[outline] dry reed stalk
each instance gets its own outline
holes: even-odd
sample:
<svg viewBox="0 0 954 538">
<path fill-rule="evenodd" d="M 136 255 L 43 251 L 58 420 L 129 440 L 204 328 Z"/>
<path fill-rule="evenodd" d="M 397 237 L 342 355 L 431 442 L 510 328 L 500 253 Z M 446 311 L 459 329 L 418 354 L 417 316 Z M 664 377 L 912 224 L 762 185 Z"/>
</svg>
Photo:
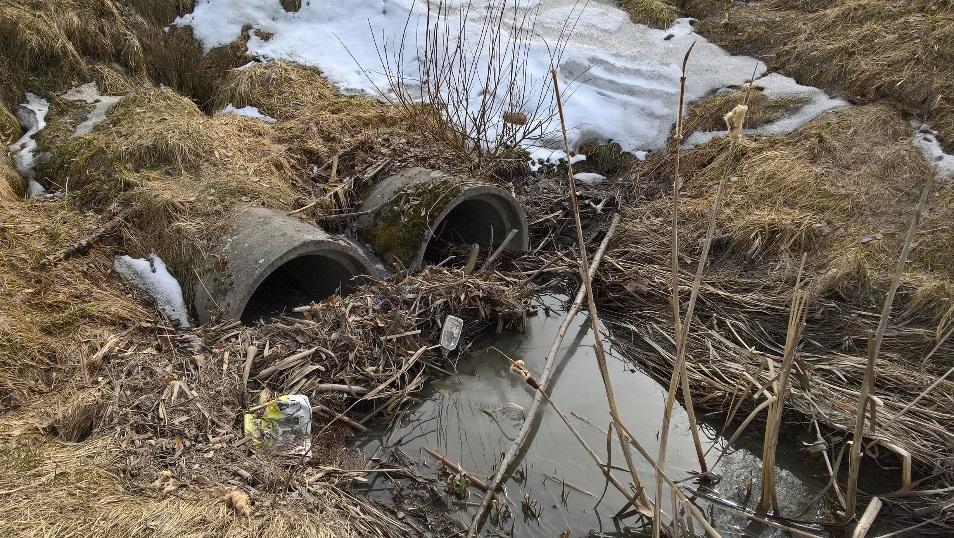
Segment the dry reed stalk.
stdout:
<svg viewBox="0 0 954 538">
<path fill-rule="evenodd" d="M 770 405 L 763 444 L 763 459 L 761 498 L 760 503 L 761 510 L 765 512 L 772 510 L 777 514 L 779 513 L 774 471 L 776 451 L 788 385 L 788 379 L 794 363 L 795 352 L 803 329 L 808 293 L 801 289 L 803 271 L 807 255 L 803 255 L 797 278 L 792 300 L 781 370 L 779 374 L 775 396 L 775 402 Z"/>
<path fill-rule="evenodd" d="M 849 461 L 849 479 L 847 487 L 847 496 L 846 517 L 853 518 L 856 512 L 858 475 L 862 453 L 861 449 L 865 422 L 865 411 L 870 394 L 874 387 L 875 373 L 875 364 L 879 353 L 890 316 L 891 310 L 917 229 L 928 196 L 936 174 L 931 174 L 926 181 L 917 207 L 910 224 L 898 261 L 895 273 L 885 300 L 880 319 L 873 341 L 870 342 L 865 373 L 861 386 L 856 411 L 856 420 L 852 438 Z"/>
<path fill-rule="evenodd" d="M 648 515 L 648 510 L 651 504 L 645 493 L 626 440 L 621 419 L 618 410 L 611 380 L 609 376 L 599 319 L 591 283 L 584 235 L 582 225 L 578 198 L 571 160 L 567 159 L 567 175 L 579 247 L 580 271 L 586 293 L 591 327 L 594 339 L 594 349 L 610 412 L 616 427 L 619 440 L 641 506 L 634 504 L 634 508 L 638 509 L 643 515 Z M 556 68 L 552 66 L 551 71 L 555 100 L 566 154 L 570 156 L 570 147 L 566 127 L 566 123 Z"/>
<path fill-rule="evenodd" d="M 688 328 L 705 265 L 714 232 L 716 214 L 724 186 L 724 181 L 720 183 L 715 204 L 710 215 L 710 224 L 708 234 L 694 284 L 686 319 L 686 326 L 683 325 L 679 297 L 678 226 L 678 217 L 679 191 L 681 187 L 680 166 L 683 124 L 683 111 L 685 103 L 685 92 L 687 63 L 695 43 L 693 43 L 684 56 L 680 81 L 679 107 L 675 133 L 675 169 L 673 185 L 673 192 L 671 244 L 671 279 L 672 295 L 670 299 L 672 308 L 677 348 L 676 358 L 668 391 L 660 437 L 659 460 L 660 466 L 664 466 L 668 440 L 668 432 L 678 383 L 681 385 L 694 443 L 701 471 L 706 474 L 707 467 L 695 416 L 691 393 L 685 367 L 685 345 L 688 333 Z M 660 499 L 662 495 L 662 479 L 657 473 L 655 502 L 656 508 L 653 526 L 653 537 L 658 538 L 660 531 L 658 519 Z"/>
<path fill-rule="evenodd" d="M 502 460 L 497 472 L 491 481 L 488 491 L 473 519 L 471 527 L 472 531 L 480 525 L 493 498 L 495 493 L 505 478 L 509 475 L 508 471 L 516 457 L 521 451 L 534 428 L 543 403 L 543 395 L 538 390 L 524 420 L 522 427 L 510 448 Z M 567 312 L 545 360 L 545 366 L 539 380 L 539 384 L 543 390 L 548 390 L 553 370 L 556 363 L 555 359 L 561 347 L 564 338 L 586 297 L 586 289 L 581 285 L 573 303 Z M 589 272 L 590 278 L 596 273 L 618 225 L 621 217 L 617 214 L 613 218 L 609 228 L 595 255 Z"/>
</svg>

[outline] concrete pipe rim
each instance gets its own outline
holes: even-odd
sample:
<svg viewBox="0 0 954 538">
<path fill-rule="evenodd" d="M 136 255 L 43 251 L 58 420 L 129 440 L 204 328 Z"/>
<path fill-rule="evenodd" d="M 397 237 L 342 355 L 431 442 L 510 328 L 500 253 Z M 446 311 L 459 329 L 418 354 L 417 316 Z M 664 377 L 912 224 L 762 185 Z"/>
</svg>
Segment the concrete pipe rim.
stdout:
<svg viewBox="0 0 954 538">
<path fill-rule="evenodd" d="M 470 202 L 477 201 L 487 203 L 494 208 L 505 223 L 508 234 L 510 230 L 516 229 L 517 233 L 508 246 L 508 250 L 520 252 L 526 252 L 529 247 L 529 226 L 524 208 L 507 190 L 491 185 L 468 186 L 446 205 L 438 216 L 432 220 L 426 229 L 420 246 L 415 256 L 412 268 L 419 268 L 423 266 L 425 256 L 436 231 L 448 216 L 461 205 Z M 496 244 L 494 248 L 500 247 Z"/>
<path fill-rule="evenodd" d="M 311 240 L 294 247 L 281 256 L 265 266 L 256 276 L 242 293 L 241 298 L 231 306 L 229 314 L 246 324 L 246 311 L 251 301 L 267 279 L 283 268 L 296 261 L 311 257 L 318 257 L 325 258 L 337 263 L 350 273 L 349 282 L 361 277 L 370 277 L 376 274 L 375 270 L 368 260 L 340 245 L 321 240 Z"/>
</svg>

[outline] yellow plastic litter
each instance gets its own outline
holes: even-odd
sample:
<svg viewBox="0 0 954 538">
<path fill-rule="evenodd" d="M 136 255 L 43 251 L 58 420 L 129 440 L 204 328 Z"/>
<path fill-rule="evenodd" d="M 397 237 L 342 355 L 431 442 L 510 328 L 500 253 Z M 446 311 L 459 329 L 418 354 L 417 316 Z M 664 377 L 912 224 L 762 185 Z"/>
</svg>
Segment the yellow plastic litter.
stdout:
<svg viewBox="0 0 954 538">
<path fill-rule="evenodd" d="M 269 449 L 282 453 L 299 455 L 308 454 L 311 448 L 311 407 L 309 398 L 304 395 L 283 395 L 265 404 L 260 417 L 253 413 L 245 413 L 244 418 L 244 434 L 251 439 L 252 447 Z"/>
</svg>

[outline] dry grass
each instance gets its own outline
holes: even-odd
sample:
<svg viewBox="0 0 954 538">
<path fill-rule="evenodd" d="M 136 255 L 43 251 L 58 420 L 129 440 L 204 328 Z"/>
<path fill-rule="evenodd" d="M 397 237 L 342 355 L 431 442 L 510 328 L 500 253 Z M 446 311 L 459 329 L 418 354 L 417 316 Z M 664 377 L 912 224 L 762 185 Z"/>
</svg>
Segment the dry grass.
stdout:
<svg viewBox="0 0 954 538">
<path fill-rule="evenodd" d="M 911 129 L 898 113 L 884 106 L 868 105 L 826 114 L 786 137 L 746 139 L 740 146 L 741 157 L 733 164 L 721 215 L 715 251 L 737 257 L 744 266 L 754 269 L 780 259 L 799 257 L 802 252 L 809 252 L 809 269 L 820 278 L 821 290 L 854 300 L 864 300 L 889 277 L 906 223 L 904 209 L 910 207 L 920 185 L 933 171 L 910 141 Z M 954 275 L 942 260 L 951 259 L 951 242 L 946 239 L 944 218 L 950 211 L 950 194 L 937 197 L 931 214 L 924 228 L 931 234 L 921 238 L 912 264 L 905 276 L 906 294 L 912 306 L 926 307 L 932 316 L 942 316 L 954 303 L 950 290 Z M 685 175 L 684 226 L 689 238 L 702 238 L 706 213 L 724 168 L 729 140 L 722 137 L 684 154 Z M 670 162 L 664 160 L 646 165 L 662 178 L 668 177 Z M 648 210 L 645 227 L 662 218 L 664 201 L 659 201 L 659 211 Z"/>
<path fill-rule="evenodd" d="M 695 12 L 691 6 L 688 13 L 704 18 L 697 28 L 705 35 L 737 52 L 758 54 L 768 62 L 770 68 L 781 70 L 803 83 L 845 92 L 850 97 L 866 102 L 889 98 L 904 106 L 909 111 L 927 119 L 940 134 L 949 148 L 954 141 L 954 25 L 954 13 L 946 2 L 926 0 L 895 2 L 887 0 L 865 0 L 802 2 L 787 0 L 761 0 L 756 2 L 734 3 L 726 19 L 723 12 Z"/>
<path fill-rule="evenodd" d="M 645 25 L 659 29 L 665 29 L 671 27 L 678 15 L 678 11 L 670 4 L 662 0 L 618 0 L 618 6 L 629 14 L 631 20 L 636 23 Z"/>
<path fill-rule="evenodd" d="M 0 447 L 0 504 L 6 516 L 0 520 L 0 533 L 19 536 L 101 536 L 105 537 L 152 536 L 200 537 L 207 536 L 333 537 L 368 535 L 359 518 L 356 522 L 342 506 L 352 499 L 337 488 L 319 485 L 310 502 L 287 498 L 274 506 L 274 495 L 253 495 L 254 506 L 250 517 L 239 516 L 222 498 L 221 485 L 199 481 L 179 481 L 174 477 L 170 478 L 178 487 L 167 493 L 150 485 L 157 476 L 139 476 L 119 455 L 119 447 L 108 438 L 98 437 L 78 446 L 64 446 L 35 434 L 3 435 Z"/>
<path fill-rule="evenodd" d="M 17 119 L 10 111 L 0 104 L 0 145 L 6 146 L 20 138 L 21 132 L 21 128 Z"/>
<path fill-rule="evenodd" d="M 125 24 L 115 4 L 110 0 L 58 0 L 54 2 L 34 2 L 23 0 L 11 0 L 0 5 L 0 68 L 4 73 L 0 86 L 0 101 L 10 109 L 23 100 L 24 90 L 47 94 L 67 89 L 77 83 L 89 80 L 92 75 L 87 61 L 116 63 L 131 71 L 141 70 L 145 61 L 142 46 Z"/>
<path fill-rule="evenodd" d="M 276 128 L 279 138 L 285 143 L 291 144 L 311 160 L 327 161 L 333 154 L 369 132 L 395 125 L 398 119 L 395 112 L 376 100 L 363 96 L 345 96 L 339 92 L 314 68 L 288 62 L 257 63 L 241 69 L 233 69 L 228 73 L 217 90 L 213 100 L 213 108 L 217 110 L 231 104 L 237 107 L 256 106 L 262 113 L 280 120 Z"/>
<path fill-rule="evenodd" d="M 0 304 L 0 409 L 22 404 L 29 393 L 48 391 L 62 380 L 75 374 L 75 366 L 80 356 L 98 344 L 106 327 L 121 327 L 148 318 L 146 310 L 107 275 L 112 264 L 109 249 L 95 248 L 86 258 L 67 261 L 52 270 L 38 268 L 41 258 L 82 238 L 99 221 L 95 215 L 79 215 L 62 202 L 41 203 L 24 201 L 8 188 L 8 181 L 0 181 L 0 205 L 4 218 L 0 225 L 0 294 L 4 299 Z"/>
<path fill-rule="evenodd" d="M 734 88 L 727 91 L 717 93 L 689 105 L 687 117 L 685 121 L 684 138 L 696 131 L 724 131 L 726 127 L 724 116 L 745 99 L 745 90 L 741 88 Z M 756 87 L 750 92 L 744 128 L 748 129 L 758 127 L 776 121 L 797 110 L 808 102 L 805 98 L 798 96 L 788 96 L 771 99 Z"/>
<path fill-rule="evenodd" d="M 110 110 L 105 121 L 90 134 L 70 139 L 53 149 L 51 161 L 41 169 L 38 176 L 42 181 L 61 186 L 69 184 L 70 200 L 82 208 L 94 208 L 101 212 L 116 212 L 122 209 L 130 210 L 124 235 L 127 250 L 142 255 L 153 249 L 165 260 L 171 271 L 181 279 L 191 279 L 194 267 L 205 267 L 206 254 L 237 208 L 266 206 L 289 210 L 304 199 L 302 179 L 304 163 L 284 146 L 273 141 L 271 126 L 256 120 L 237 116 L 207 117 L 189 100 L 168 89 L 149 89 L 127 96 Z"/>
</svg>

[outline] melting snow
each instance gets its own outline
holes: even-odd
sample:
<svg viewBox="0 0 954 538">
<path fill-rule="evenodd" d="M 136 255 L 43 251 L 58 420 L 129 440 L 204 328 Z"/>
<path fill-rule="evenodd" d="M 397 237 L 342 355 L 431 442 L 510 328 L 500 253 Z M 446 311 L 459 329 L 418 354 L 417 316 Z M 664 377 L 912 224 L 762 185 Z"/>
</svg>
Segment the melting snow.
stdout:
<svg viewBox="0 0 954 538">
<path fill-rule="evenodd" d="M 658 30 L 632 23 L 623 11 L 611 5 L 590 2 L 584 9 L 567 5 L 566 0 L 509 0 L 512 20 L 535 16 L 535 35 L 527 58 L 531 88 L 549 84 L 550 50 L 559 40 L 568 20 L 573 25 L 559 63 L 571 142 L 614 139 L 627 151 L 662 149 L 676 114 L 681 61 L 690 44 L 696 43 L 689 65 L 688 101 L 696 100 L 722 87 L 740 84 L 765 70 L 765 65 L 752 58 L 732 55 L 693 32 L 689 19 L 679 19 L 671 29 Z M 344 0 L 305 3 L 298 12 L 287 13 L 277 0 L 204 0 L 197 4 L 193 12 L 177 19 L 176 24 L 190 27 L 207 50 L 239 39 L 244 25 L 251 25 L 248 52 L 264 59 L 282 59 L 313 65 L 343 90 L 376 93 L 388 84 L 375 43 L 395 49 L 407 29 L 412 46 L 421 35 L 427 2 L 408 0 Z M 486 15 L 486 3 L 474 3 L 465 31 L 476 44 L 482 16 Z M 417 51 L 407 50 L 401 60 L 406 73 L 418 73 Z M 459 21 L 447 20 L 446 29 L 452 33 L 460 29 Z M 553 150 L 561 145 L 540 141 Z M 260 37 L 265 31 L 271 35 L 266 41 Z"/>
<path fill-rule="evenodd" d="M 190 325 L 187 310 L 180 285 L 176 279 L 169 273 L 163 261 L 154 253 L 149 255 L 147 259 L 138 259 L 123 255 L 114 258 L 114 269 L 122 278 L 153 298 L 159 308 L 166 317 L 179 323 L 180 327 L 187 329 Z"/>
<path fill-rule="evenodd" d="M 574 180 L 588 186 L 594 186 L 599 184 L 606 180 L 605 176 L 595 173 L 583 172 L 574 174 Z"/>
<path fill-rule="evenodd" d="M 21 126 L 25 131 L 23 135 L 19 140 L 12 144 L 8 148 L 12 155 L 15 168 L 19 174 L 28 180 L 27 197 L 35 197 L 45 194 L 45 188 L 34 179 L 35 152 L 37 145 L 34 136 L 46 126 L 45 118 L 49 109 L 49 103 L 44 99 L 31 93 L 26 93 L 26 101 L 18 106 L 16 116 Z"/>
<path fill-rule="evenodd" d="M 944 151 L 938 139 L 938 133 L 924 124 L 912 123 L 915 130 L 913 141 L 916 146 L 921 150 L 925 158 L 931 165 L 936 166 L 939 177 L 949 177 L 954 178 L 954 155 L 949 154 Z"/>
<path fill-rule="evenodd" d="M 105 96 L 100 94 L 95 83 L 91 82 L 71 89 L 63 95 L 64 99 L 72 101 L 79 101 L 96 105 L 94 109 L 90 111 L 85 120 L 77 126 L 72 136 L 74 137 L 85 135 L 92 131 L 94 127 L 106 119 L 106 114 L 110 108 L 121 100 L 122 96 Z"/>
<path fill-rule="evenodd" d="M 267 123 L 276 123 L 276 119 L 260 112 L 258 108 L 253 106 L 247 106 L 240 108 L 236 108 L 234 105 L 230 104 L 215 113 L 216 116 L 229 115 L 245 116 L 246 117 L 258 119 Z"/>
<path fill-rule="evenodd" d="M 801 97 L 806 102 L 797 111 L 778 120 L 760 126 L 753 129 L 744 129 L 743 133 L 770 136 L 784 135 L 790 133 L 823 113 L 836 108 L 848 106 L 847 102 L 841 99 L 831 98 L 820 89 L 799 84 L 789 77 L 776 73 L 771 73 L 754 81 L 756 87 L 762 88 L 764 95 L 770 99 L 776 99 L 786 97 Z M 726 135 L 728 131 L 723 131 L 694 132 L 685 142 L 685 147 L 693 147 L 707 142 L 713 138 Z"/>
</svg>

